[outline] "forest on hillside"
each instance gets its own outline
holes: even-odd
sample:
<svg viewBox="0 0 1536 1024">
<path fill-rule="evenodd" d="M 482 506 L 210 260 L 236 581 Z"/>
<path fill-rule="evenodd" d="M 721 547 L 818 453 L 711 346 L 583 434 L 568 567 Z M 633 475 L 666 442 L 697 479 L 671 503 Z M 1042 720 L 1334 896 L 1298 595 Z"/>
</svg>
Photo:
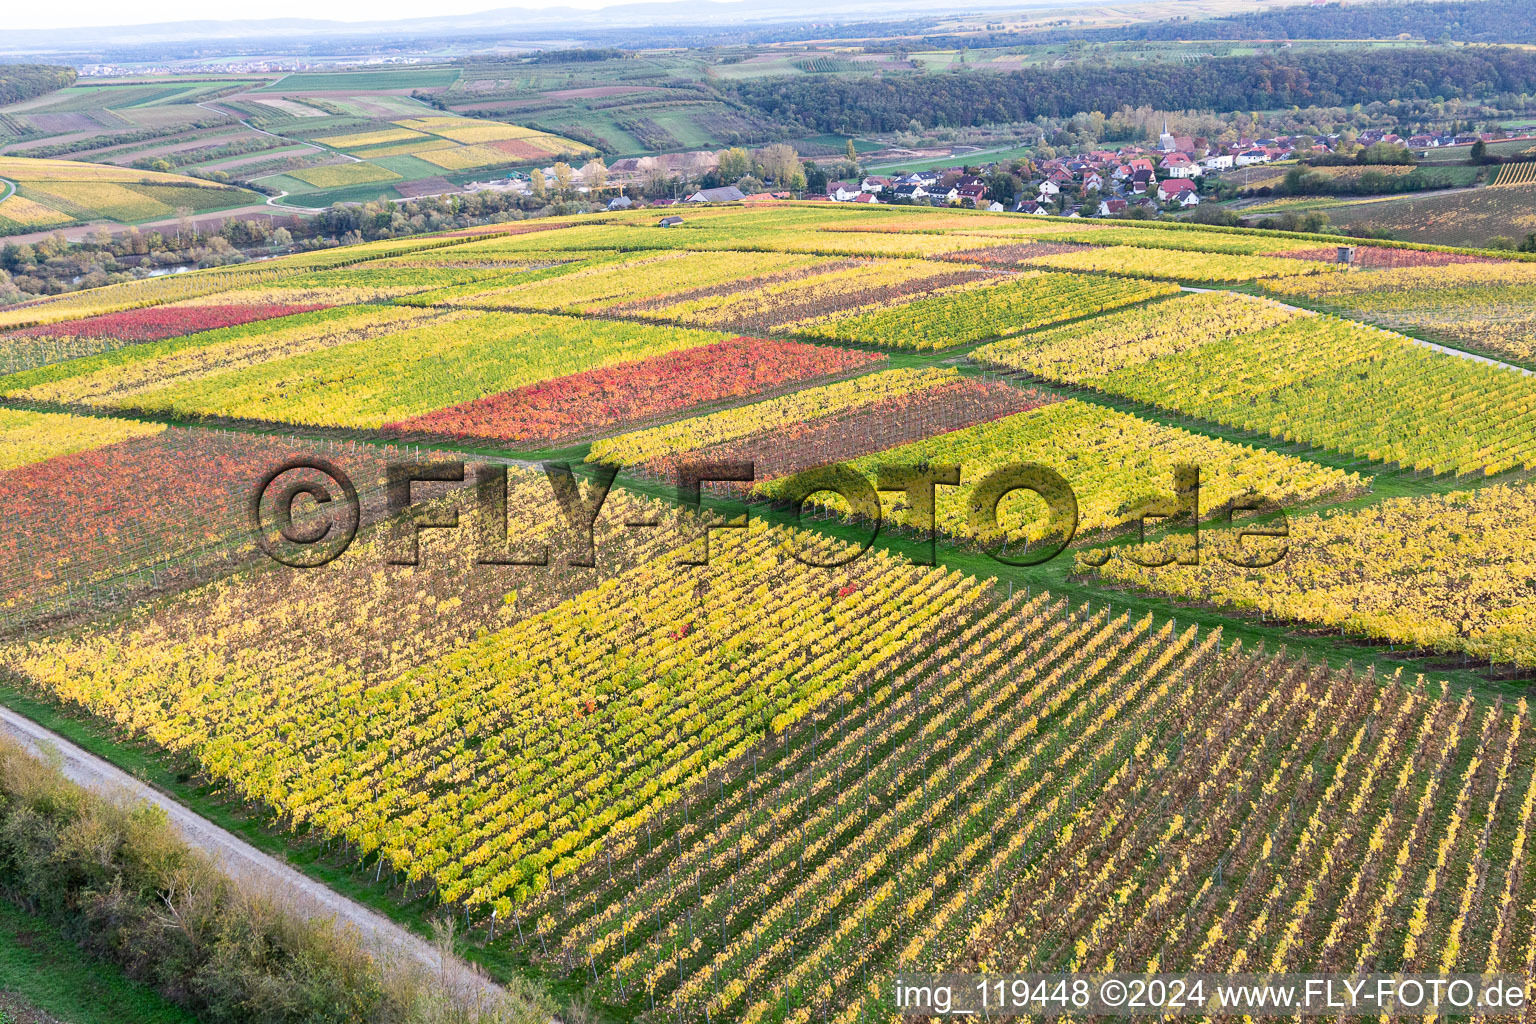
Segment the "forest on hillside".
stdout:
<svg viewBox="0 0 1536 1024">
<path fill-rule="evenodd" d="M 1536 92 L 1536 52 L 1511 49 L 1464 50 L 1425 48 L 1396 50 L 1362 49 L 1321 50 L 1277 56 L 1215 58 L 1196 64 L 1152 64 L 1120 66 L 1086 62 L 1059 68 L 1032 68 L 1006 73 L 895 74 L 876 77 L 809 76 L 749 79 L 720 86 L 731 97 L 775 117 L 820 132 L 858 133 L 1024 121 L 1040 116 L 1062 117 L 1085 111 L 1112 111 L 1124 105 L 1148 104 L 1160 109 L 1267 110 L 1297 106 L 1344 106 L 1382 101 L 1451 99 Z"/>
<path fill-rule="evenodd" d="M 73 84 L 78 76 L 73 68 L 49 65 L 27 64 L 0 64 L 0 105 L 4 105 L 24 101 Z"/>
<path fill-rule="evenodd" d="M 1083 42 L 1211 40 L 1392 39 L 1404 36 L 1436 42 L 1536 43 L 1536 5 L 1526 0 L 1439 0 L 1422 3 L 1345 4 L 1336 2 L 1323 5 L 1284 7 L 1260 12 L 1209 19 L 1178 18 L 1105 28 L 1066 28 L 973 35 L 925 35 L 923 44 L 946 48 Z"/>
</svg>

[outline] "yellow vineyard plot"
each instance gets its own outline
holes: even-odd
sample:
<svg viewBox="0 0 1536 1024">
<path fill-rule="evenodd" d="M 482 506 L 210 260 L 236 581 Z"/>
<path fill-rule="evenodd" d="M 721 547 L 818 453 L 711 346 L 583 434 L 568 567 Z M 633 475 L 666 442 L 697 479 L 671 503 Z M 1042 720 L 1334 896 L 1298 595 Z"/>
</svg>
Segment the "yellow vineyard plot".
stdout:
<svg viewBox="0 0 1536 1024">
<path fill-rule="evenodd" d="M 1494 486 L 1474 491 L 1391 499 L 1365 509 L 1300 517 L 1290 520 L 1288 557 L 1271 567 L 1251 570 L 1219 559 L 1203 560 L 1198 567 L 1173 564 L 1151 569 L 1125 558 L 1112 558 L 1099 572 L 1108 581 L 1137 585 L 1172 597 L 1326 627 L 1417 648 L 1466 653 L 1480 659 L 1536 665 L 1536 515 L 1536 491 L 1528 486 Z"/>
<path fill-rule="evenodd" d="M 153 435 L 164 430 L 166 425 L 100 417 L 0 409 L 0 472 L 67 454 L 90 450 L 133 438 Z"/>
<path fill-rule="evenodd" d="M 24 196 L 13 194 L 0 202 L 0 221 L 8 221 L 23 227 L 39 229 L 69 223 L 73 218 L 69 215 L 43 205 Z"/>
<path fill-rule="evenodd" d="M 421 153 L 453 148 L 457 145 L 449 140 L 424 136 L 418 136 L 417 141 L 382 145 L 354 150 L 352 154 L 367 159 L 382 157 L 404 155 L 417 155 Z"/>
<path fill-rule="evenodd" d="M 393 128 L 383 130 L 344 135 L 315 138 L 316 142 L 333 147 L 346 149 L 412 140 L 422 140 L 426 137 L 421 133 L 403 128 Z"/>
<path fill-rule="evenodd" d="M 181 185 L 196 184 L 194 180 L 180 175 L 74 161 L 0 156 L 0 178 L 18 182 L 42 181 L 105 182 Z"/>
<path fill-rule="evenodd" d="M 422 160 L 448 170 L 461 170 L 485 166 L 490 166 L 514 162 L 513 158 L 507 153 L 484 146 L 460 146 L 453 148 L 448 148 L 426 151 L 418 150 L 411 154 Z"/>
<path fill-rule="evenodd" d="M 1222 292 L 1182 295 L 1165 302 L 1107 314 L 1084 323 L 991 343 L 971 353 L 976 362 L 1009 370 L 1021 370 L 1052 381 L 1079 384 L 1164 356 L 1171 356 L 1206 343 L 1273 326 L 1303 314 L 1278 303 Z"/>
<path fill-rule="evenodd" d="M 88 217 L 98 214 L 122 221 L 136 221 L 175 215 L 174 209 L 124 185 L 108 181 L 60 181 L 43 184 L 35 182 L 24 186 L 30 195 L 60 204 L 62 209 L 77 211 L 80 217 Z"/>
<path fill-rule="evenodd" d="M 511 124 L 465 120 L 451 126 L 446 125 L 433 128 L 433 134 L 464 144 L 515 139 L 533 138 L 543 134 L 534 130 Z"/>
<path fill-rule="evenodd" d="M 1342 271 L 1339 265 L 1256 255 L 1196 252 L 1125 245 L 1113 246 L 1038 257 L 1028 261 L 1035 265 L 1060 269 L 1107 272 L 1129 276 L 1221 283 L 1239 283 L 1266 277 L 1318 275 Z"/>
<path fill-rule="evenodd" d="M 1172 500 L 1174 466 L 1183 463 L 1201 467 L 1201 509 L 1218 509 L 1234 498 L 1256 495 L 1287 504 L 1360 490 L 1365 484 L 1360 476 L 1258 448 L 1239 445 L 1147 421 L 1136 416 L 1071 399 L 855 459 L 847 465 L 876 484 L 880 466 L 960 465 L 961 486 L 937 489 L 936 526 L 954 536 L 986 542 L 997 540 L 999 529 L 1037 541 L 1054 533 L 1042 500 L 1033 496 L 1009 498 L 998 509 L 996 524 L 976 519 L 970 506 L 971 489 L 994 469 L 1026 463 L 1047 466 L 1061 474 L 1076 492 L 1080 532 L 1113 529 L 1136 520 L 1145 510 L 1160 510 Z M 816 469 L 759 484 L 757 490 L 769 497 L 783 497 L 817 479 Z M 886 513 L 898 524 L 923 527 L 896 492 L 885 497 Z"/>
<path fill-rule="evenodd" d="M 1500 169 L 1498 175 L 1493 184 L 1501 186 L 1508 185 L 1520 185 L 1536 183 L 1536 160 L 1505 164 Z"/>
</svg>

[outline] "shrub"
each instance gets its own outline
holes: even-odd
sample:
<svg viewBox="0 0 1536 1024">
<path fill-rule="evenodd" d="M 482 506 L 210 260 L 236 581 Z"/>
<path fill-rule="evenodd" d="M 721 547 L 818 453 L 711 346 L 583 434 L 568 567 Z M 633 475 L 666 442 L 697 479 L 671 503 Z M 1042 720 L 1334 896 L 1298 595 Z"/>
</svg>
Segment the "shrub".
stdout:
<svg viewBox="0 0 1536 1024">
<path fill-rule="evenodd" d="M 269 898 L 245 892 L 174 832 L 162 808 L 105 800 L 82 789 L 8 739 L 0 739 L 0 892 L 30 912 L 47 919 L 94 956 L 120 964 L 125 971 L 213 1024 L 253 1021 L 316 1024 L 424 1024 L 429 1021 L 549 1020 L 549 1009 L 532 1005 L 510 1005 L 479 1013 L 447 1007 L 415 969 L 387 969 L 367 952 L 356 932 L 341 931 L 324 920 L 303 920 Z"/>
</svg>

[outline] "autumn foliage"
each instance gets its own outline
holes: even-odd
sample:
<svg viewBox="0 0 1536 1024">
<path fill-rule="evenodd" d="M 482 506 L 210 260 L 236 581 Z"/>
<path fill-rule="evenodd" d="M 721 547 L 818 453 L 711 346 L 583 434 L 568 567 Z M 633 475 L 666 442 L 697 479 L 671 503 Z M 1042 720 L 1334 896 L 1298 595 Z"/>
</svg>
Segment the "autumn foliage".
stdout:
<svg viewBox="0 0 1536 1024">
<path fill-rule="evenodd" d="M 786 341 L 743 337 L 634 362 L 567 376 L 519 388 L 389 425 L 386 430 L 400 433 L 543 442 L 584 435 L 605 428 L 644 420 L 711 402 L 759 395 L 779 387 L 846 372 L 885 361 L 881 355 Z"/>
<path fill-rule="evenodd" d="M 382 480 L 386 461 L 402 457 L 394 448 L 365 446 L 343 457 L 325 445 L 290 438 L 229 434 L 173 427 L 158 433 L 59 456 L 0 473 L 0 514 L 29 525 L 24 534 L 10 530 L 0 536 L 0 608 L 7 615 L 80 600 L 90 585 L 111 581 L 126 594 L 143 586 L 160 587 L 200 579 L 207 568 L 252 554 L 246 504 L 252 489 L 265 473 L 296 458 L 324 457 L 337 463 L 357 483 L 365 523 L 377 519 L 383 508 Z"/>
<path fill-rule="evenodd" d="M 48 324 L 13 332 L 11 338 L 38 337 L 109 338 L 124 342 L 145 342 L 311 311 L 324 307 L 319 304 L 296 305 L 264 303 L 248 304 L 177 306 L 152 306 L 62 323 Z"/>
</svg>

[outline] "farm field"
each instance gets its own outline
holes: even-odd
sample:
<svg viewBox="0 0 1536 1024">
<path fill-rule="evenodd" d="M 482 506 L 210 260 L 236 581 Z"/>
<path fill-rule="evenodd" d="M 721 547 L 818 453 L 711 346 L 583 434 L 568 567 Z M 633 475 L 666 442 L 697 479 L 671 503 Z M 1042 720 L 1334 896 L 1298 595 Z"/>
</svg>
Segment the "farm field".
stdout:
<svg viewBox="0 0 1536 1024">
<path fill-rule="evenodd" d="M 959 487 L 940 492 L 933 511 L 938 528 L 954 536 L 991 544 L 1007 537 L 1033 543 L 1058 535 L 1043 500 L 1021 498 L 1013 508 L 994 508 L 996 524 L 979 521 L 973 510 L 984 503 L 976 496 L 984 481 L 996 470 L 1018 463 L 1045 466 L 1060 474 L 1076 493 L 1079 533 L 1116 529 L 1167 503 L 1175 464 L 1196 464 L 1202 468 L 1201 499 L 1214 509 L 1246 493 L 1254 481 L 1264 480 L 1269 498 L 1286 505 L 1359 489 L 1367 483 L 1358 477 L 1267 452 L 1247 449 L 1154 424 L 1096 405 L 1067 400 L 852 460 L 847 467 L 875 482 L 880 465 L 961 465 Z M 792 476 L 762 485 L 770 498 L 818 482 L 813 468 L 800 477 Z M 900 509 L 894 494 L 885 514 L 901 525 L 918 526 L 909 509 Z"/>
<path fill-rule="evenodd" d="M 0 234 L 15 234 L 94 221 L 128 224 L 176 216 L 180 208 L 200 212 L 234 207 L 262 201 L 262 196 L 249 190 L 226 186 L 178 175 L 61 160 L 40 160 L 0 156 L 0 177 L 14 183 L 14 194 L 0 201 Z"/>
<path fill-rule="evenodd" d="M 1499 594 L 1526 591 L 1529 560 L 1523 553 L 1533 514 L 1533 498 L 1527 487 L 1494 486 L 1475 492 L 1458 491 L 1441 496 L 1393 499 L 1363 511 L 1302 517 L 1291 523 L 1291 537 L 1298 550 L 1281 571 L 1257 573 L 1228 563 L 1196 573 L 1175 565 L 1148 568 L 1126 558 L 1115 558 L 1096 571 L 1114 582 L 1153 587 L 1187 600 L 1212 602 L 1237 609 L 1318 624 L 1395 643 L 1524 665 L 1536 664 L 1536 648 L 1527 625 L 1535 611 L 1525 600 L 1500 601 Z M 1465 561 L 1464 575 L 1451 579 L 1438 569 L 1451 560 Z"/>
<path fill-rule="evenodd" d="M 1490 476 L 1517 467 L 1536 467 L 1527 443 L 1526 410 L 1536 389 L 1529 378 L 1507 369 L 1439 355 L 1401 335 L 1331 317 L 1275 308 L 1258 301 L 1196 296 L 1120 317 L 1101 338 L 1060 332 L 1023 344 L 997 343 L 974 354 L 982 362 L 1112 394 L 1209 421 L 1437 474 Z M 1470 417 L 1472 408 L 1505 412 Z M 1200 328 L 1215 319 L 1215 330 Z"/>
<path fill-rule="evenodd" d="M 802 1024 L 892 1020 L 896 971 L 1531 971 L 1536 961 L 1536 749 L 1527 694 L 1536 669 L 1530 538 L 1536 517 L 1536 375 L 1420 341 L 1433 335 L 1522 363 L 1535 264 L 1521 255 L 1360 242 L 1354 268 L 1327 262 L 1328 237 L 1133 221 L 1100 223 L 921 208 L 787 203 L 679 209 L 673 228 L 654 209 L 551 218 L 336 248 L 53 296 L 0 310 L 0 507 L 15 526 L 0 537 L 0 693 L 64 717 L 88 740 L 154 764 L 172 790 L 227 809 L 291 862 L 424 932 L 451 919 L 456 946 L 498 978 L 556 991 L 613 1024 Z M 416 157 L 498 145 L 497 123 L 408 109 L 440 68 L 400 68 L 388 117 L 327 111 L 349 101 L 300 73 L 233 97 L 316 124 L 304 136 L 339 152 L 448 143 Z M 561 78 L 530 63 L 526 84 L 491 64 L 433 88 L 490 103 Z M 1284 557 L 1262 568 L 1242 561 L 1257 533 L 1284 520 Z M 399 154 L 296 170 L 361 174 Z"/>
<path fill-rule="evenodd" d="M 468 116 L 428 104 L 421 97 L 449 90 L 460 78 L 460 68 L 424 67 L 385 70 L 215 76 L 198 78 L 145 76 L 91 80 L 0 110 L 0 156 L 58 156 L 90 166 L 154 166 L 188 172 L 221 172 L 237 184 L 253 183 L 294 196 L 292 204 L 314 209 L 336 203 L 422 195 L 418 182 L 457 192 L 465 182 L 564 159 L 578 166 L 598 152 L 588 142 L 478 113 Z M 80 210 L 59 205 L 71 198 L 17 196 L 8 201 L 1 226 L 10 233 L 43 229 L 75 223 Z M 109 210 L 128 211 L 148 204 L 96 188 Z M 175 216 L 176 206 L 204 209 L 190 194 L 160 218 Z M 238 205 L 265 202 L 264 197 L 246 195 Z M 213 182 L 193 179 L 205 189 Z"/>
<path fill-rule="evenodd" d="M 591 146 L 552 134 L 504 122 L 433 113 L 423 105 L 423 116 L 378 120 L 324 118 L 319 125 L 306 118 L 293 118 L 278 127 L 286 137 L 322 147 L 331 162 L 252 179 L 300 196 L 313 196 L 308 202 L 344 201 L 343 192 L 361 187 L 374 189 L 370 194 L 403 195 L 394 186 L 449 174 L 484 174 L 490 170 L 567 160 L 580 163 L 597 154 Z M 371 103 L 361 112 L 376 115 Z M 251 102 L 262 103 L 259 93 Z"/>
<path fill-rule="evenodd" d="M 1465 264 L 1454 267 L 1396 269 L 1376 277 L 1349 275 L 1339 279 L 1302 284 L 1298 279 L 1264 282 L 1265 290 L 1279 297 L 1334 310 L 1357 319 L 1453 341 L 1459 345 L 1516 360 L 1529 361 L 1536 357 L 1536 267 L 1524 264 L 1496 266 Z"/>
<path fill-rule="evenodd" d="M 1328 209 L 1330 220 L 1341 227 L 1358 228 L 1377 226 L 1392 231 L 1394 236 L 1413 242 L 1446 245 L 1477 245 L 1492 237 L 1500 235 L 1521 238 L 1536 228 L 1536 185 L 1510 185 L 1391 199 L 1387 201 L 1350 204 Z"/>
</svg>

